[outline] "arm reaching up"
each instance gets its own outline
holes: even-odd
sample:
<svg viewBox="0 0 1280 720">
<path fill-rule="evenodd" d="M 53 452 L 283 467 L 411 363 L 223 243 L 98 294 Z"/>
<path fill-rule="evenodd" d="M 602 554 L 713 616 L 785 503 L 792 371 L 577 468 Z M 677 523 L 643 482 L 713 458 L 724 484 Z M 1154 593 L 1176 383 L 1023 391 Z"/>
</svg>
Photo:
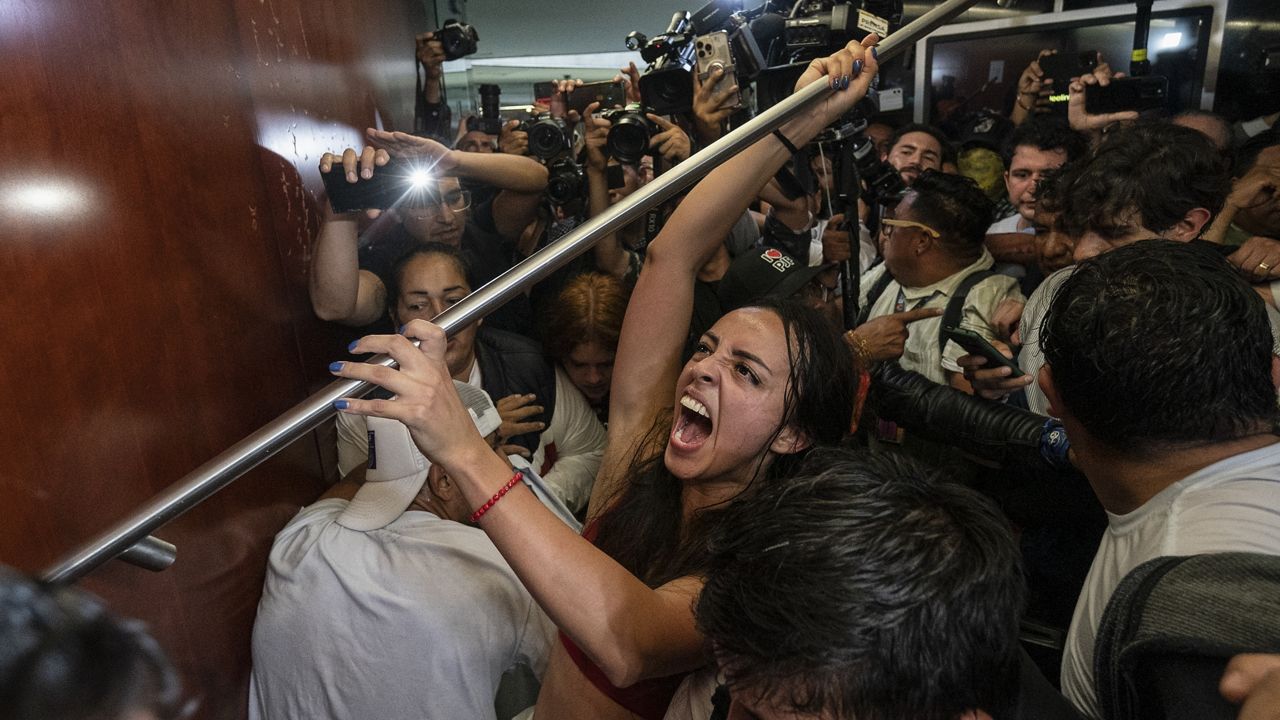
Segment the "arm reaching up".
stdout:
<svg viewBox="0 0 1280 720">
<path fill-rule="evenodd" d="M 609 440 L 615 447 L 627 444 L 614 438 L 630 438 L 649 425 L 655 412 L 671 403 L 669 394 L 680 369 L 680 354 L 688 333 L 696 275 L 752 201 L 774 175 L 793 155 L 776 136 L 768 136 L 719 166 L 693 188 L 648 249 L 646 260 L 628 307 L 621 334 L 610 396 Z M 793 145 L 802 146 L 864 96 L 878 67 L 871 47 L 879 40 L 872 34 L 862 44 L 852 43 L 832 56 L 814 60 L 797 82 L 797 88 L 821 81 L 834 88 L 830 95 L 810 111 L 787 122 L 779 130 Z M 610 489 L 597 482 L 597 495 Z"/>
</svg>

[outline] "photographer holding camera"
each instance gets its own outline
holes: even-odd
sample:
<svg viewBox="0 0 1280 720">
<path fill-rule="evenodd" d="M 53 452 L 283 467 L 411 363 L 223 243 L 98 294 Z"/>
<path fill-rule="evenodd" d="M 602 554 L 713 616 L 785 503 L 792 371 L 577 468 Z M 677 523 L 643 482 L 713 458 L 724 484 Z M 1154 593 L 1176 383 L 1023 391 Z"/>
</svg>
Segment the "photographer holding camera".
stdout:
<svg viewBox="0 0 1280 720">
<path fill-rule="evenodd" d="M 598 113 L 600 103 L 591 103 L 583 113 L 585 148 L 584 166 L 588 192 L 588 216 L 593 217 L 607 210 L 614 200 L 609 186 L 608 171 L 611 161 L 620 166 L 627 166 L 629 160 L 639 160 L 630 156 L 619 158 L 618 137 L 613 132 L 618 118 L 629 116 L 633 121 L 637 113 L 629 111 L 619 114 Z M 661 158 L 668 166 L 677 164 L 691 156 L 692 142 L 688 134 L 674 122 L 653 113 L 643 113 L 648 129 L 648 152 L 656 158 Z M 601 271 L 628 282 L 634 282 L 641 265 L 640 254 L 622 243 L 617 233 L 613 233 L 594 245 L 595 266 Z"/>
<path fill-rule="evenodd" d="M 534 217 L 547 183 L 547 170 L 532 159 L 513 155 L 470 153 L 450 149 L 433 140 L 402 133 L 368 129 L 369 145 L 359 152 L 349 147 L 342 154 L 325 153 L 320 160 L 321 174 L 341 166 L 348 184 L 370 179 L 395 156 L 421 163 L 430 176 L 423 200 L 416 206 L 390 208 L 391 223 L 375 223 L 359 242 L 360 213 L 334 213 L 327 203 L 316 245 L 310 273 L 310 294 L 314 311 L 322 319 L 353 326 L 368 326 L 384 317 L 390 269 L 396 260 L 418 244 L 435 241 L 461 248 L 475 272 L 471 283 L 477 288 L 511 267 L 514 260 L 514 242 Z M 488 317 L 489 325 L 526 333 L 532 325 L 526 300 L 523 296 Z M 470 192 L 462 188 L 462 180 L 490 185 L 499 190 L 492 200 L 472 208 Z M 367 210 L 368 217 L 378 217 L 380 210 Z"/>
</svg>

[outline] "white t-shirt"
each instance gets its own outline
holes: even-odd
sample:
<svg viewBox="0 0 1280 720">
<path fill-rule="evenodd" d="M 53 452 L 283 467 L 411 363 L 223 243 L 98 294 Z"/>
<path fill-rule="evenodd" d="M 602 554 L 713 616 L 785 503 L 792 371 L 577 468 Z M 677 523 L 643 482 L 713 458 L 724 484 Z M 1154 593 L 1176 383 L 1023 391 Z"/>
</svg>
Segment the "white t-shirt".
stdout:
<svg viewBox="0 0 1280 720">
<path fill-rule="evenodd" d="M 859 272 L 866 272 L 874 262 L 878 254 L 878 250 L 875 242 L 866 226 L 859 221 L 858 226 L 858 248 Z M 830 219 L 818 219 L 811 230 L 811 240 L 809 248 L 808 265 L 812 267 L 823 265 L 824 261 L 822 238 L 826 228 L 830 224 Z"/>
<path fill-rule="evenodd" d="M 328 498 L 303 509 L 274 539 L 252 639 L 253 661 L 249 706 L 249 720 L 312 720 L 322 718 L 424 719 L 495 718 L 494 697 L 503 672 L 523 662 L 541 677 L 555 629 L 482 531 L 420 511 L 408 511 L 384 528 L 368 532 L 353 531 L 334 522 L 349 502 Z"/>
<path fill-rule="evenodd" d="M 986 232 L 987 235 L 997 234 L 1020 233 L 1035 235 L 1034 227 L 1028 224 L 1025 228 L 1021 226 L 1024 221 L 1023 217 L 1018 212 L 1008 217 L 997 221 L 990 226 Z"/>
<path fill-rule="evenodd" d="M 1094 691 L 1093 670 L 1095 637 L 1106 606 L 1119 582 L 1138 565 L 1159 557 L 1225 552 L 1249 552 L 1280 555 L 1280 441 L 1260 449 L 1231 457 L 1203 469 L 1170 486 L 1137 509 L 1123 516 L 1108 514 L 1109 523 L 1078 600 L 1066 642 L 1061 675 L 1063 693 L 1085 716 L 1101 717 Z"/>
</svg>

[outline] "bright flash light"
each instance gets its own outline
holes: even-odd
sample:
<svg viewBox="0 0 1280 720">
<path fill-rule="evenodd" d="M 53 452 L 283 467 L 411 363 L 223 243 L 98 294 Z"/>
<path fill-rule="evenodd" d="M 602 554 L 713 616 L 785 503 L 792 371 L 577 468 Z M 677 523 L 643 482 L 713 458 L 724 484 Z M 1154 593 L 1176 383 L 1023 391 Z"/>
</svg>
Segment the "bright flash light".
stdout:
<svg viewBox="0 0 1280 720">
<path fill-rule="evenodd" d="M 1179 47 L 1182 42 L 1183 34 L 1180 32 L 1171 32 L 1163 35 L 1158 44 L 1158 49 L 1173 49 Z"/>
<path fill-rule="evenodd" d="M 417 189 L 423 188 L 429 183 L 429 175 L 426 170 L 419 169 L 413 171 L 409 176 L 411 187 Z"/>
<path fill-rule="evenodd" d="M 78 215 L 87 211 L 92 203 L 89 192 L 77 182 L 62 178 L 32 178 L 0 185 L 0 211 L 11 218 L 26 220 L 53 220 Z"/>
</svg>

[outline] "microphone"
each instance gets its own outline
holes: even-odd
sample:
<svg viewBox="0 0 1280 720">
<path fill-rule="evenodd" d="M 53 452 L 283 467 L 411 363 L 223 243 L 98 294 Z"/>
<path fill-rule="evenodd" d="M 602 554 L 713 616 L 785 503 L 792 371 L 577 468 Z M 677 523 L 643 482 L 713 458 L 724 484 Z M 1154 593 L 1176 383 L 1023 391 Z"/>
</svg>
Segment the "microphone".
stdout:
<svg viewBox="0 0 1280 720">
<path fill-rule="evenodd" d="M 769 42 L 782 35 L 785 29 L 786 20 L 782 15 L 775 13 L 765 13 L 756 18 L 749 23 L 750 31 L 758 46 L 765 49 Z"/>
</svg>

